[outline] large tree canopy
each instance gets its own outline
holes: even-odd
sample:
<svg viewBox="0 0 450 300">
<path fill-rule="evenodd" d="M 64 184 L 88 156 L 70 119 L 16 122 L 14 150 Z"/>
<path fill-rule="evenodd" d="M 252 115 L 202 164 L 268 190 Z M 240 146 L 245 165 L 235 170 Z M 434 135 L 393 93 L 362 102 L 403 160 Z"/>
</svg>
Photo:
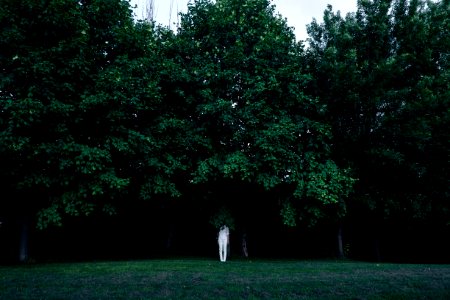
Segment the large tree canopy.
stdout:
<svg viewBox="0 0 450 300">
<path fill-rule="evenodd" d="M 222 0 L 218 1 L 196 1 L 190 4 L 187 13 L 182 15 L 177 37 L 179 61 L 183 69 L 187 70 L 189 83 L 183 94 L 189 117 L 203 139 L 204 147 L 197 149 L 194 173 L 191 180 L 194 184 L 220 182 L 232 185 L 246 182 L 259 186 L 268 191 L 279 190 L 282 207 L 282 215 L 286 224 L 295 225 L 293 206 L 299 208 L 315 217 L 319 216 L 324 206 L 338 203 L 343 195 L 348 193 L 350 178 L 336 166 L 329 156 L 330 128 L 319 120 L 326 108 L 316 100 L 304 94 L 303 90 L 310 78 L 303 73 L 302 61 L 303 47 L 296 43 L 292 30 L 281 16 L 275 14 L 275 8 L 266 0 L 239 1 Z M 250 203 L 254 208 L 258 203 Z"/>
<path fill-rule="evenodd" d="M 134 24 L 127 1 L 7 1 L 2 3 L 0 18 L 2 26 L 0 43 L 2 76 L 0 84 L 1 126 L 0 154 L 2 167 L 1 176 L 3 185 L 12 198 L 1 205 L 17 210 L 19 214 L 40 211 L 39 227 L 44 227 L 50 223 L 61 223 L 61 214 L 67 213 L 71 215 L 90 214 L 96 207 L 111 212 L 111 200 L 125 191 L 131 180 L 130 174 L 125 171 L 135 160 L 125 154 L 141 147 L 139 132 L 137 116 L 156 109 L 153 104 L 157 100 L 154 74 L 142 68 L 151 50 L 152 32 L 148 25 Z M 135 94 L 131 95 L 122 87 L 126 84 L 134 88 Z"/>
<path fill-rule="evenodd" d="M 25 206 L 40 210 L 40 227 L 50 223 L 60 223 L 62 212 L 74 215 L 91 213 L 97 205 L 111 211 L 111 203 L 122 194 L 132 192 L 132 196 L 147 199 L 156 194 L 165 194 L 169 197 L 180 196 L 184 187 L 195 184 L 217 182 L 249 182 L 270 190 L 275 188 L 288 191 L 283 194 L 284 198 L 311 199 L 310 208 L 318 215 L 320 205 L 337 203 L 341 195 L 346 193 L 346 177 L 328 157 L 330 128 L 318 120 L 326 110 L 318 101 L 305 95 L 302 89 L 310 78 L 302 74 L 301 64 L 303 48 L 296 42 L 292 31 L 267 1 L 248 1 L 243 4 L 238 1 L 194 1 L 184 15 L 177 36 L 149 24 L 133 22 L 128 5 L 123 1 L 74 2 L 61 0 L 38 4 L 6 2 L 3 8 L 2 55 L 4 74 L 2 82 L 2 156 L 4 163 L 3 175 L 10 191 L 35 196 Z M 25 21 L 7 22 L 12 19 Z"/>
<path fill-rule="evenodd" d="M 449 2 L 413 1 L 402 0 L 392 1 L 377 0 L 373 1 L 361 0 L 356 13 L 348 14 L 344 19 L 330 7 L 325 11 L 323 24 L 313 22 L 309 27 L 310 36 L 308 54 L 311 72 L 315 80 L 311 90 L 329 106 L 327 118 L 333 129 L 333 156 L 341 167 L 350 166 L 358 179 L 352 203 L 355 215 L 371 211 L 367 219 L 380 226 L 384 220 L 411 225 L 415 220 L 421 227 L 425 224 L 440 223 L 439 227 L 449 222 L 449 146 L 450 137 L 448 132 L 450 107 L 448 59 L 450 44 L 448 32 Z"/>
</svg>

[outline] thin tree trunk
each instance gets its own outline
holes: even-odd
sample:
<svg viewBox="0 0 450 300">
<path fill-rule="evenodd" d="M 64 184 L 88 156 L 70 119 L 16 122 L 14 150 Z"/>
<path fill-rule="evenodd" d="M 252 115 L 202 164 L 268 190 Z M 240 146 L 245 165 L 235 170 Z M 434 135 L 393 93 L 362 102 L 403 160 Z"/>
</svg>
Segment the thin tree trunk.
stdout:
<svg viewBox="0 0 450 300">
<path fill-rule="evenodd" d="M 19 223 L 20 229 L 19 252 L 19 261 L 23 263 L 28 261 L 29 257 L 29 228 L 28 219 L 24 218 L 20 220 L 20 225 Z"/>
<path fill-rule="evenodd" d="M 245 258 L 248 258 L 248 254 L 247 241 L 247 237 L 246 233 L 243 233 L 242 236 L 242 253 Z"/>
<path fill-rule="evenodd" d="M 230 258 L 231 256 L 231 246 L 230 239 L 228 236 L 227 251 L 227 258 Z"/>
<path fill-rule="evenodd" d="M 381 252 L 380 237 L 382 233 L 382 228 L 384 228 L 380 225 L 381 223 L 381 221 L 375 221 L 374 224 L 377 224 L 374 227 L 372 232 L 373 236 L 373 255 L 375 256 L 375 260 L 379 262 L 382 260 Z"/>
<path fill-rule="evenodd" d="M 147 0 L 145 9 L 144 18 L 145 19 L 149 22 L 153 22 L 155 19 L 155 9 L 154 0 Z"/>
<path fill-rule="evenodd" d="M 375 236 L 374 243 L 374 253 L 376 261 L 380 262 L 381 260 L 381 254 L 380 245 L 380 241 L 378 236 Z"/>
<path fill-rule="evenodd" d="M 170 252 L 173 248 L 173 241 L 175 229 L 175 225 L 170 223 L 166 240 L 166 246 L 165 244 L 166 251 Z"/>
<path fill-rule="evenodd" d="M 338 249 L 338 256 L 340 259 L 344 259 L 345 257 L 344 249 L 343 244 L 343 233 L 342 224 L 339 224 L 338 227 L 337 237 Z"/>
</svg>

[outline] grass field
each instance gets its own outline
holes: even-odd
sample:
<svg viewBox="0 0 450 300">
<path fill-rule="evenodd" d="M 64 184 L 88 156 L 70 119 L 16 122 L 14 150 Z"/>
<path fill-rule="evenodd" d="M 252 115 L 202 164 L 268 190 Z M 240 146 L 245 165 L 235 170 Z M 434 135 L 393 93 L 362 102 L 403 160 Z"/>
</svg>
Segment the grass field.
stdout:
<svg viewBox="0 0 450 300">
<path fill-rule="evenodd" d="M 343 261 L 266 261 L 234 260 L 223 263 L 214 260 L 202 259 L 170 259 L 166 260 L 154 260 L 107 262 L 68 263 L 37 264 L 18 266 L 0 266 L 0 299 L 231 299 L 450 299 L 450 265 L 381 264 Z"/>
</svg>

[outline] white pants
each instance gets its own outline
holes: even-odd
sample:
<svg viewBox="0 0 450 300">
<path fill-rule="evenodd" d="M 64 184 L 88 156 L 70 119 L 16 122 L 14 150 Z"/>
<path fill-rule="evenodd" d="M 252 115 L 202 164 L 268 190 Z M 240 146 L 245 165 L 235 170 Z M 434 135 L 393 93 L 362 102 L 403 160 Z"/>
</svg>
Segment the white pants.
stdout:
<svg viewBox="0 0 450 300">
<path fill-rule="evenodd" d="M 226 227 L 224 227 L 220 230 L 218 238 L 219 252 L 220 261 L 223 262 L 225 262 L 227 258 L 227 251 L 229 239 L 229 229 Z"/>
<path fill-rule="evenodd" d="M 227 258 L 227 238 L 219 238 L 219 252 L 220 260 L 221 262 L 225 262 Z"/>
</svg>

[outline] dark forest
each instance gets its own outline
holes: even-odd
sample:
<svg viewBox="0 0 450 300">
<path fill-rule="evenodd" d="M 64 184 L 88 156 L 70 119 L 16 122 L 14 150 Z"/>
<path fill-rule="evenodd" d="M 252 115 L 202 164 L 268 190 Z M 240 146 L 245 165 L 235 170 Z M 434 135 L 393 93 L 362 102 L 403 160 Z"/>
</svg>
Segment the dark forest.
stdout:
<svg viewBox="0 0 450 300">
<path fill-rule="evenodd" d="M 307 26 L 309 39 L 298 42 L 286 19 L 276 13 L 269 0 L 192 0 L 176 31 L 147 20 L 135 20 L 128 1 L 118 0 L 0 0 L 0 263 L 61 260 L 132 259 L 173 256 L 217 257 L 217 228 L 225 224 L 231 228 L 231 258 L 245 258 L 243 243 L 248 247 L 248 257 L 311 259 L 326 258 L 408 262 L 450 262 L 450 71 L 450 1 L 400 0 L 358 0 L 357 10 L 344 16 L 330 6 L 324 8 L 323 20 L 315 20 Z"/>
</svg>

